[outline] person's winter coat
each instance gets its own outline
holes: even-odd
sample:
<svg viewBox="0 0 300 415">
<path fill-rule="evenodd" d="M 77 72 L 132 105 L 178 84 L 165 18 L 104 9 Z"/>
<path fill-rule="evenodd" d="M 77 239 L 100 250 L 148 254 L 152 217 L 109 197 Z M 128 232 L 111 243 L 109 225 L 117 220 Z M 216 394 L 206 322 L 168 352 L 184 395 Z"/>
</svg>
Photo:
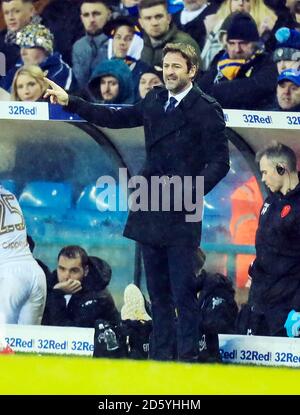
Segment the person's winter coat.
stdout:
<svg viewBox="0 0 300 415">
<path fill-rule="evenodd" d="M 72 69 L 63 61 L 61 56 L 58 52 L 54 52 L 53 54 L 48 56 L 39 66 L 45 73 L 48 78 L 56 83 L 63 88 L 68 91 L 74 88 L 75 79 L 73 77 Z M 24 65 L 23 60 L 19 59 L 15 66 L 8 72 L 6 76 L 2 78 L 0 82 L 0 86 L 7 91 L 10 91 L 15 73 L 20 67 Z"/>
<path fill-rule="evenodd" d="M 143 35 L 144 43 L 144 47 L 141 56 L 141 60 L 148 64 L 150 66 L 162 66 L 162 51 L 164 47 L 167 43 L 181 43 L 188 44 L 194 47 L 200 60 L 200 52 L 199 47 L 196 41 L 188 34 L 182 31 L 178 30 L 174 23 L 172 23 L 167 33 L 158 40 L 154 47 L 149 36 L 145 32 Z"/>
<path fill-rule="evenodd" d="M 85 97 L 90 101 L 97 103 L 107 103 L 100 94 L 100 81 L 102 77 L 107 76 L 111 76 L 115 77 L 118 81 L 119 85 L 119 92 L 116 98 L 108 103 L 115 104 L 133 104 L 135 100 L 134 93 L 134 89 L 132 77 L 132 74 L 127 64 L 121 59 L 110 59 L 102 62 L 96 66 L 89 82 L 87 90 L 85 90 L 87 95 L 84 94 L 83 97 Z"/>
<path fill-rule="evenodd" d="M 241 69 L 236 78 L 231 80 L 224 78 L 217 82 L 216 79 L 218 73 L 217 66 L 218 62 L 224 54 L 224 49 L 216 55 L 209 70 L 201 76 L 198 82 L 199 87 L 206 93 L 214 97 L 224 109 L 259 109 L 263 108 L 272 101 L 273 95 L 276 90 L 277 80 L 278 75 L 276 65 L 272 62 L 271 58 L 268 54 L 264 53 L 259 54 L 253 59 L 249 65 L 245 64 Z"/>
<path fill-rule="evenodd" d="M 119 313 L 116 307 L 112 296 L 107 288 L 111 277 L 111 267 L 103 260 L 96 257 L 89 257 L 89 271 L 87 275 L 82 281 L 82 290 L 72 295 L 68 303 L 66 302 L 65 294 L 62 290 L 54 289 L 54 285 L 58 283 L 57 272 L 53 272 L 47 282 L 48 291 L 46 305 L 42 323 L 43 325 L 64 326 L 89 327 L 93 328 L 97 319 L 102 319 L 114 322 L 119 320 Z"/>
</svg>

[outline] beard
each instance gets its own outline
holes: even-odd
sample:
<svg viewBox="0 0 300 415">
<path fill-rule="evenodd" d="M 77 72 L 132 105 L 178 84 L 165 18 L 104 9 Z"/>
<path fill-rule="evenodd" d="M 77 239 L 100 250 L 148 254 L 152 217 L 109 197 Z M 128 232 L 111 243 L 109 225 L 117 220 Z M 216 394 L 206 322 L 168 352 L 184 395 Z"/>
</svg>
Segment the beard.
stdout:
<svg viewBox="0 0 300 415">
<path fill-rule="evenodd" d="M 189 84 L 189 81 L 185 80 L 187 79 L 174 78 L 165 78 L 164 80 L 166 88 L 171 92 L 175 94 L 182 92 Z"/>
</svg>

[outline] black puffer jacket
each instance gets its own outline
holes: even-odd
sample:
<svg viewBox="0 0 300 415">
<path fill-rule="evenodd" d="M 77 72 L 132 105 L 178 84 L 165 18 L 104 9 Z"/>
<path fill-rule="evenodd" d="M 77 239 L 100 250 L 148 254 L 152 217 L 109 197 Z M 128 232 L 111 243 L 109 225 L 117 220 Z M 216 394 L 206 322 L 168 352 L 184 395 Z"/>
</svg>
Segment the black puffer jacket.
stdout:
<svg viewBox="0 0 300 415">
<path fill-rule="evenodd" d="M 94 327 L 95 321 L 100 318 L 106 320 L 114 322 L 119 320 L 119 313 L 116 307 L 112 296 L 107 288 L 111 278 L 111 269 L 108 263 L 101 259 L 96 257 L 89 257 L 89 272 L 82 282 L 82 290 L 72 295 L 67 305 L 64 291 L 57 289 L 53 289 L 54 285 L 58 283 L 57 273 L 55 270 L 48 279 L 47 284 L 48 289 L 46 306 L 43 319 L 42 324 L 46 325 L 63 326 Z"/>
</svg>

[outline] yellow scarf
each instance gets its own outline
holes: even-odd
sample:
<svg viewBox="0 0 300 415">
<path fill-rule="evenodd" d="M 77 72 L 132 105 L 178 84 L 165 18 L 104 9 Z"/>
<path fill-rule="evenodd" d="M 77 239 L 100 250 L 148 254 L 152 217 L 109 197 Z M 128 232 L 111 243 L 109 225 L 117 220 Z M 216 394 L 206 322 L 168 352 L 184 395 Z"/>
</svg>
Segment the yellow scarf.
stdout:
<svg viewBox="0 0 300 415">
<path fill-rule="evenodd" d="M 242 66 L 246 63 L 246 59 L 231 59 L 227 57 L 224 57 L 226 58 L 220 60 L 217 66 L 218 70 L 218 74 L 220 71 L 226 79 L 230 80 L 235 79 L 239 72 Z"/>
</svg>

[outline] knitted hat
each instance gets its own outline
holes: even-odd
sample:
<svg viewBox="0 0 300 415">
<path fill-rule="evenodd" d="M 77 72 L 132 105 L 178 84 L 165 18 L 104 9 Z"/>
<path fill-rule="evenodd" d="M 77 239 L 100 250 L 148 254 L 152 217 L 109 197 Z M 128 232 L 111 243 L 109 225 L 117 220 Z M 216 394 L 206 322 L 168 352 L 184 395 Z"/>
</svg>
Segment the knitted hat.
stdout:
<svg viewBox="0 0 300 415">
<path fill-rule="evenodd" d="M 299 87 L 300 85 L 300 70 L 292 69 L 293 68 L 282 71 L 278 78 L 278 83 L 280 83 L 284 81 L 285 80 L 287 80 L 293 83 Z"/>
<path fill-rule="evenodd" d="M 50 56 L 53 52 L 53 45 L 54 37 L 50 30 L 43 25 L 39 24 L 27 24 L 22 30 L 17 33 L 16 38 L 16 44 L 22 48 L 43 48 Z"/>
<path fill-rule="evenodd" d="M 238 13 L 233 14 L 231 19 L 227 28 L 227 41 L 232 39 L 237 40 L 242 40 L 246 41 L 253 42 L 259 41 L 259 36 L 256 23 L 252 17 L 247 13 L 236 12 Z"/>
<path fill-rule="evenodd" d="M 297 61 L 300 60 L 300 33 L 294 29 L 290 29 L 286 27 L 282 27 L 276 31 L 275 35 L 277 42 L 276 48 L 273 54 L 273 61 L 276 62 L 283 60 Z"/>
<path fill-rule="evenodd" d="M 163 84 L 163 72 L 161 67 L 157 66 L 148 66 L 143 69 L 140 75 L 140 78 L 143 74 L 148 73 L 150 73 L 156 75 L 161 81 Z"/>
<path fill-rule="evenodd" d="M 167 0 L 168 9 L 168 13 L 171 14 L 172 14 L 176 13 L 180 11 L 184 8 L 184 4 L 183 0 Z"/>
</svg>

